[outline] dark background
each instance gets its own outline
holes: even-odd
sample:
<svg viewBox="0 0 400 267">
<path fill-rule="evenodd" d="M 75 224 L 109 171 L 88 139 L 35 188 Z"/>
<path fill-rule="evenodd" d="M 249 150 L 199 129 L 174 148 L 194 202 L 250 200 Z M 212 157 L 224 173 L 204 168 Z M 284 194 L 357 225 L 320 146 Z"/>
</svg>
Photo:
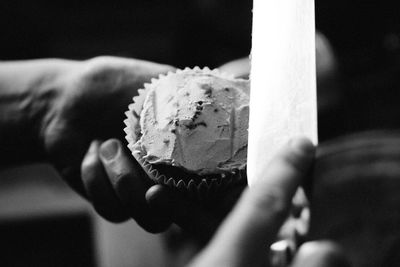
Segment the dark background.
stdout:
<svg viewBox="0 0 400 267">
<path fill-rule="evenodd" d="M 242 1 L 228 0 L 219 1 L 209 0 L 172 1 L 150 0 L 115 1 L 68 1 L 66 5 L 55 1 L 38 0 L 40 1 L 26 1 L 22 4 L 17 1 L 3 1 L 0 5 L 0 22 L 2 29 L 0 48 L 0 59 L 21 59 L 43 57 L 60 57 L 82 59 L 105 54 L 132 57 L 167 63 L 180 67 L 198 65 L 206 65 L 215 66 L 231 59 L 248 55 L 250 48 L 251 20 L 251 1 L 247 0 Z"/>
<path fill-rule="evenodd" d="M 82 59 L 104 54 L 134 57 L 172 64 L 181 67 L 189 65 L 209 65 L 213 67 L 232 59 L 248 55 L 250 50 L 252 0 L 174 0 L 170 1 L 156 0 L 108 1 L 103 0 L 73 1 L 51 1 L 47 0 L 25 1 L 2 0 L 0 4 L 0 22 L 1 28 L 0 59 L 21 59 L 47 57 L 60 57 Z M 400 10 L 395 0 L 380 1 L 362 0 L 345 1 L 317 0 L 316 5 L 317 28 L 323 32 L 332 42 L 348 69 L 355 69 L 354 65 L 361 69 L 370 68 L 392 56 L 384 53 L 383 48 L 394 50 L 396 36 L 385 38 L 389 33 L 397 35 L 400 31 L 399 18 Z"/>
</svg>

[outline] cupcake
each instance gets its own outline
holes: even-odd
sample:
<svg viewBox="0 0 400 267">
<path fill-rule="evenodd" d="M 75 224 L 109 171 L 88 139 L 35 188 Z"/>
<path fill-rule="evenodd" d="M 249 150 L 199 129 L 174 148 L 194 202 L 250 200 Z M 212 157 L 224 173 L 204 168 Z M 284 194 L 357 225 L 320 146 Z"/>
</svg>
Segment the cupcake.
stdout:
<svg viewBox="0 0 400 267">
<path fill-rule="evenodd" d="M 152 80 L 151 84 L 145 84 L 144 89 L 139 90 L 139 95 L 133 98 L 133 102 L 126 113 L 127 117 L 125 130 L 129 148 L 134 156 L 153 181 L 197 194 L 208 194 L 245 180 L 245 174 L 247 155 L 247 148 L 250 86 L 248 80 L 236 79 L 217 70 L 202 69 L 198 68 L 191 69 L 187 68 Z"/>
</svg>

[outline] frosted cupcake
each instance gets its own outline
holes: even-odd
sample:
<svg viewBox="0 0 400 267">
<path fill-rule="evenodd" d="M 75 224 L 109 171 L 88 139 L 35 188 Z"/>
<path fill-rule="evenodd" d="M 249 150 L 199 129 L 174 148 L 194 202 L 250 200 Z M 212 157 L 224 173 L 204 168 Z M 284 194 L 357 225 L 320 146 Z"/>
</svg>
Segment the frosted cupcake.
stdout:
<svg viewBox="0 0 400 267">
<path fill-rule="evenodd" d="M 139 91 L 139 96 L 135 97 L 127 112 L 126 129 L 128 145 L 133 155 L 152 179 L 156 182 L 180 188 L 186 191 L 199 192 L 209 192 L 222 189 L 232 184 L 245 180 L 245 172 L 247 156 L 248 123 L 249 109 L 249 80 L 235 79 L 216 70 L 194 68 L 182 70 L 154 79 L 151 84 L 146 84 L 144 89 Z"/>
</svg>

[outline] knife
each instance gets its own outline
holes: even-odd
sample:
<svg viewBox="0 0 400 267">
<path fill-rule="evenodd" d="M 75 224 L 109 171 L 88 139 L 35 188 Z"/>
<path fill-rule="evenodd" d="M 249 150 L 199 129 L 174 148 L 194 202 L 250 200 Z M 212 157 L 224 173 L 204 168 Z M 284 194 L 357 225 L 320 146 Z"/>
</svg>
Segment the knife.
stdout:
<svg viewBox="0 0 400 267">
<path fill-rule="evenodd" d="M 253 0 L 253 24 L 250 80 L 251 78 L 249 129 L 247 174 L 249 186 L 253 185 L 265 172 L 272 157 L 276 154 L 277 150 L 295 136 L 305 136 L 309 138 L 316 144 L 318 140 L 317 133 L 316 71 L 315 52 L 315 13 L 314 0 Z"/>
</svg>

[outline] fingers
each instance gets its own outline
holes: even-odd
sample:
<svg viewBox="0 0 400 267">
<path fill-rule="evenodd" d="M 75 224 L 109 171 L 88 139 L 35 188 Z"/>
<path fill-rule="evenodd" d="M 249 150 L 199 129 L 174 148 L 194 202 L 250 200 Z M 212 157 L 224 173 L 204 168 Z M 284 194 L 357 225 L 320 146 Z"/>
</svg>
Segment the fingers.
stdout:
<svg viewBox="0 0 400 267">
<path fill-rule="evenodd" d="M 168 217 L 176 224 L 189 233 L 195 236 L 200 241 L 208 241 L 210 237 L 214 232 L 219 224 L 218 219 L 197 203 L 192 200 L 187 199 L 186 197 L 175 190 L 161 185 L 156 185 L 151 187 L 146 194 L 146 198 L 151 208 L 159 213 L 168 214 Z"/>
<path fill-rule="evenodd" d="M 291 200 L 297 188 L 301 181 L 307 174 L 314 158 L 315 148 L 309 140 L 305 139 L 295 139 L 285 146 L 265 170 L 264 175 L 255 186 L 244 193 L 239 202 L 231 214 L 220 228 L 211 244 L 204 253 L 206 254 L 218 254 L 218 258 L 223 261 L 217 263 L 229 262 L 228 266 L 251 266 L 263 263 L 266 259 L 266 252 L 268 247 L 274 240 L 278 231 L 289 211 L 291 204 Z"/>
<path fill-rule="evenodd" d="M 160 74 L 164 74 L 169 71 L 173 71 L 176 69 L 173 67 L 168 65 L 156 63 L 144 60 L 110 56 L 99 56 L 94 58 L 89 61 L 90 65 L 96 70 L 102 70 L 106 69 L 108 71 L 112 68 L 118 71 L 118 72 L 127 76 L 127 78 L 131 78 L 133 83 L 140 82 L 140 87 L 143 86 L 143 82 L 151 81 L 149 79 L 156 77 Z"/>
<path fill-rule="evenodd" d="M 82 175 L 82 180 L 88 196 L 97 212 L 106 219 L 113 222 L 120 222 L 128 219 L 129 216 L 125 209 L 122 207 L 121 203 L 117 197 L 109 182 L 98 155 L 99 145 L 99 141 L 93 141 L 91 144 L 89 149 L 84 158 L 81 171 Z"/>
<path fill-rule="evenodd" d="M 350 264 L 339 247 L 332 242 L 324 241 L 315 241 L 304 244 L 300 249 L 292 263 L 291 267 L 305 267 L 303 266 L 312 267 L 350 267 Z"/>
<path fill-rule="evenodd" d="M 148 61 L 135 59 L 135 60 L 131 59 L 127 59 L 126 63 L 131 65 L 131 68 L 130 68 L 135 75 L 140 76 L 147 77 L 147 79 L 152 79 L 150 78 L 156 77 L 160 74 L 164 74 L 168 72 L 169 71 L 174 71 L 175 69 L 174 67 L 167 65 L 163 64 L 155 63 Z M 121 59 L 122 62 L 125 59 Z"/>
<path fill-rule="evenodd" d="M 135 219 L 137 223 L 149 232 L 159 232 L 165 230 L 171 223 L 168 218 L 155 213 L 148 205 L 145 199 L 145 194 L 151 184 L 146 175 L 138 164 L 129 156 L 124 151 L 121 142 L 116 139 L 110 139 L 102 144 L 100 147 L 100 159 L 108 176 L 112 186 L 118 197 L 128 212 L 131 217 Z"/>
<path fill-rule="evenodd" d="M 232 226 L 226 229 L 234 228 L 242 230 L 233 237 L 240 239 L 243 246 L 255 244 L 262 244 L 269 245 L 275 240 L 275 235 L 286 217 L 291 204 L 291 200 L 297 188 L 301 181 L 307 173 L 314 157 L 314 147 L 308 140 L 302 139 L 296 139 L 283 148 L 266 170 L 264 177 L 260 177 L 260 182 L 256 184 L 254 188 L 248 190 L 239 203 L 227 224 L 230 223 Z"/>
</svg>

